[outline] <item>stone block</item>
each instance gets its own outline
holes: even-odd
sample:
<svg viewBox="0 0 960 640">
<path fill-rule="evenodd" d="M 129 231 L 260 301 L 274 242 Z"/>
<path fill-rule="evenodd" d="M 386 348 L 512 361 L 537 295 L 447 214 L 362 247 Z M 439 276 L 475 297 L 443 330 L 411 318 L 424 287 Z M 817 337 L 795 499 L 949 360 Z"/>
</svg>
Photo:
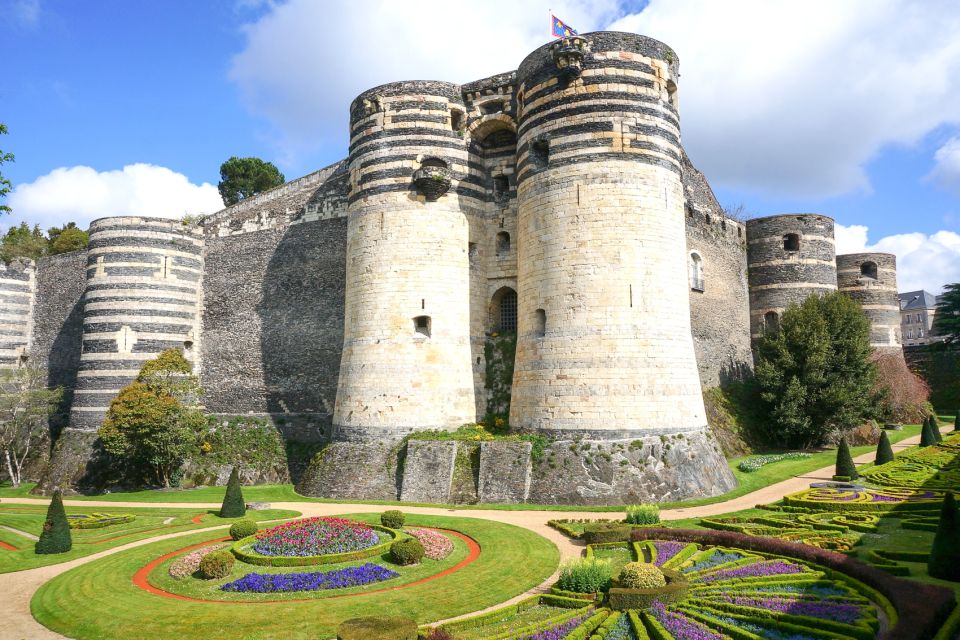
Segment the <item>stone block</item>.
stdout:
<svg viewBox="0 0 960 640">
<path fill-rule="evenodd" d="M 481 443 L 479 485 L 479 498 L 482 503 L 522 503 L 526 501 L 530 489 L 531 473 L 531 459 L 530 454 L 532 446 L 529 442 L 492 441 Z"/>
<path fill-rule="evenodd" d="M 450 492 L 457 452 L 457 443 L 453 441 L 425 441 L 411 440 L 408 444 L 400 499 L 405 502 L 448 503 L 450 499 Z"/>
<path fill-rule="evenodd" d="M 396 465 L 399 440 L 379 440 L 364 442 L 332 442 L 314 457 L 295 489 L 303 495 L 339 499 L 397 500 L 397 490 Z"/>
</svg>

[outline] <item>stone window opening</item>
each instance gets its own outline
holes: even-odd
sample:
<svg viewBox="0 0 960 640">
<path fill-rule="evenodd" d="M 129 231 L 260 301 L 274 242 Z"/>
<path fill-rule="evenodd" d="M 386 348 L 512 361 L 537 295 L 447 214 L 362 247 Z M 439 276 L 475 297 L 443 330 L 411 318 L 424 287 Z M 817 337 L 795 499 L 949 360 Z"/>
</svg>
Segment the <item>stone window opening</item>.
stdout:
<svg viewBox="0 0 960 640">
<path fill-rule="evenodd" d="M 509 193 L 509 178 L 505 175 L 498 175 L 493 177 L 493 194 L 495 199 L 502 200 L 508 197 Z"/>
<path fill-rule="evenodd" d="M 764 314 L 764 328 L 765 332 L 776 332 L 779 328 L 779 317 L 776 311 L 769 311 Z"/>
<path fill-rule="evenodd" d="M 478 253 L 478 244 L 475 242 L 468 242 L 468 257 L 471 259 L 476 258 Z"/>
<path fill-rule="evenodd" d="M 544 337 L 546 329 L 546 314 L 544 309 L 537 309 L 534 313 L 534 321 L 533 332 L 536 337 Z"/>
<path fill-rule="evenodd" d="M 692 290 L 702 292 L 704 291 L 704 279 L 703 260 L 699 253 L 695 251 L 689 254 L 689 260 L 688 267 L 690 287 Z"/>
<path fill-rule="evenodd" d="M 506 104 L 502 101 L 496 100 L 494 101 L 490 101 L 480 105 L 480 110 L 483 115 L 491 115 L 503 112 Z"/>
<path fill-rule="evenodd" d="M 799 251 L 800 247 L 800 240 L 799 235 L 794 233 L 790 233 L 783 236 L 783 247 L 785 251 L 794 252 Z"/>
<path fill-rule="evenodd" d="M 500 332 L 506 332 L 515 333 L 517 329 L 517 314 L 518 304 L 516 291 L 510 287 L 503 287 L 494 293 L 491 302 L 491 323 L 494 330 Z"/>
<path fill-rule="evenodd" d="M 430 316 L 418 316 L 414 318 L 414 325 L 415 333 L 429 337 L 431 336 L 431 320 Z"/>
<path fill-rule="evenodd" d="M 678 108 L 678 95 L 677 97 L 678 88 L 676 84 L 673 80 L 668 80 L 666 83 L 666 87 L 668 99 L 669 104 L 676 109 Z"/>
<path fill-rule="evenodd" d="M 444 169 L 448 168 L 448 163 L 440 158 L 434 157 L 428 157 L 423 159 L 420 166 L 424 168 L 429 167 L 442 168 Z"/>
<path fill-rule="evenodd" d="M 876 262 L 865 262 L 860 266 L 861 277 L 876 280 L 878 277 L 878 268 Z"/>
<path fill-rule="evenodd" d="M 712 218 L 710 214 L 706 214 L 705 217 L 706 222 L 707 224 L 711 224 L 712 222 Z"/>
<path fill-rule="evenodd" d="M 511 250 L 511 240 L 510 235 L 507 231 L 497 232 L 496 241 L 496 255 L 499 257 L 509 254 Z"/>
<path fill-rule="evenodd" d="M 530 156 L 533 163 L 537 168 L 542 169 L 546 168 L 549 163 L 549 140 L 542 138 L 532 141 L 530 148 Z"/>
<path fill-rule="evenodd" d="M 193 340 L 188 339 L 183 342 L 183 346 L 185 351 L 189 351 L 193 348 L 194 344 Z"/>
<path fill-rule="evenodd" d="M 461 132 L 464 128 L 464 111 L 457 109 L 450 109 L 450 117 L 451 129 L 455 132 Z"/>
</svg>

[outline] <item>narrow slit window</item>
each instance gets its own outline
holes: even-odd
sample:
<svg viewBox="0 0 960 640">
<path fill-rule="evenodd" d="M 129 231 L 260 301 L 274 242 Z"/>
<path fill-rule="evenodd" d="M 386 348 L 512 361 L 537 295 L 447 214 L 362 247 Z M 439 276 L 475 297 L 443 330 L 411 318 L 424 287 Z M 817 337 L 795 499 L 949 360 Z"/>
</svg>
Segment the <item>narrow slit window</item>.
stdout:
<svg viewBox="0 0 960 640">
<path fill-rule="evenodd" d="M 450 117 L 451 129 L 456 132 L 458 132 L 464 129 L 464 112 L 458 109 L 451 109 L 450 113 Z"/>
<path fill-rule="evenodd" d="M 415 333 L 429 337 L 431 334 L 431 318 L 428 316 L 418 316 L 414 318 L 414 323 Z"/>
<path fill-rule="evenodd" d="M 690 288 L 695 291 L 704 292 L 704 282 L 703 261 L 701 256 L 697 252 L 692 252 L 689 256 L 689 265 L 688 263 Z"/>
<path fill-rule="evenodd" d="M 511 242 L 510 233 L 503 231 L 505 232 L 499 232 L 496 237 L 496 252 L 497 256 L 503 256 L 509 254 L 511 250 Z"/>
<path fill-rule="evenodd" d="M 549 163 L 549 141 L 545 139 L 539 139 L 532 142 L 530 149 L 530 155 L 534 166 L 540 169 L 546 168 Z"/>
<path fill-rule="evenodd" d="M 546 326 L 546 314 L 544 309 L 537 309 L 534 313 L 534 336 L 541 337 L 545 336 Z"/>
<path fill-rule="evenodd" d="M 779 318 L 778 314 L 774 311 L 768 311 L 764 316 L 764 328 L 766 332 L 776 332 L 779 328 Z"/>
</svg>

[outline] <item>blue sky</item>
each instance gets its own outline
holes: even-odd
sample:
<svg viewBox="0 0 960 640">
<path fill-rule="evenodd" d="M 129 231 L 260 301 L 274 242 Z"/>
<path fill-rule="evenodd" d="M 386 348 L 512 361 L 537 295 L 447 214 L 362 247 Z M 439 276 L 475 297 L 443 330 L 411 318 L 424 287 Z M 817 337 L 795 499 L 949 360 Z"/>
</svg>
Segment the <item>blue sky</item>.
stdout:
<svg viewBox="0 0 960 640">
<path fill-rule="evenodd" d="M 0 0 L 0 55 L 7 65 L 0 89 L 0 119 L 11 131 L 0 139 L 0 149 L 16 153 L 16 162 L 2 167 L 16 189 L 7 202 L 16 210 L 4 223 L 25 219 L 45 226 L 122 213 L 176 216 L 215 208 L 219 164 L 230 155 L 255 155 L 275 162 L 290 180 L 346 156 L 346 112 L 353 95 L 382 82 L 421 77 L 463 82 L 514 68 L 526 53 L 549 39 L 548 9 L 582 31 L 609 28 L 640 32 L 670 43 L 681 57 L 681 112 L 687 151 L 711 182 L 722 205 L 742 205 L 753 215 L 816 210 L 837 218 L 839 250 L 883 249 L 899 254 L 901 289 L 923 286 L 933 290 L 960 277 L 960 44 L 960 5 L 945 0 L 916 3 L 894 0 L 730 1 L 494 0 L 478 5 L 420 0 L 359 0 L 352 2 L 225 0 L 194 2 Z"/>
</svg>

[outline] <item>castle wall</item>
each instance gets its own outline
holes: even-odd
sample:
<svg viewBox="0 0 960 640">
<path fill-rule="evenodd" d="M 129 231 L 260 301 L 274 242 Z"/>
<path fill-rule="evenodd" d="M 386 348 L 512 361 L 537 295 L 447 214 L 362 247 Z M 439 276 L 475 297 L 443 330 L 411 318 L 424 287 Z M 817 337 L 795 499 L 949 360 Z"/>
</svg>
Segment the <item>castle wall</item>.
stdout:
<svg viewBox="0 0 960 640">
<path fill-rule="evenodd" d="M 33 260 L 26 259 L 15 259 L 9 264 L 0 263 L 0 367 L 16 367 L 26 355 L 33 328 L 33 316 L 36 288 L 36 266 Z"/>
<path fill-rule="evenodd" d="M 870 337 L 871 346 L 876 349 L 902 352 L 900 307 L 898 296 L 896 274 L 896 256 L 888 253 L 857 253 L 836 256 L 838 289 L 860 303 L 870 323 L 871 330 Z"/>
</svg>

